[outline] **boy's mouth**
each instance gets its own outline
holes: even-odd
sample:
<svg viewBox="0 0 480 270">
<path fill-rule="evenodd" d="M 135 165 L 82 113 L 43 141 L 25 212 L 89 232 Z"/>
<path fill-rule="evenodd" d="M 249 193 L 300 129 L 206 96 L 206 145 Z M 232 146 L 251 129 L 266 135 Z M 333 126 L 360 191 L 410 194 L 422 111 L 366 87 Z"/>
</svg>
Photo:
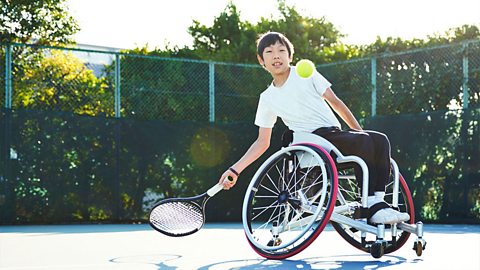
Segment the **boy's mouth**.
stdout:
<svg viewBox="0 0 480 270">
<path fill-rule="evenodd" d="M 277 67 L 281 66 L 283 63 L 279 62 L 274 62 L 272 65 L 272 66 Z"/>
</svg>

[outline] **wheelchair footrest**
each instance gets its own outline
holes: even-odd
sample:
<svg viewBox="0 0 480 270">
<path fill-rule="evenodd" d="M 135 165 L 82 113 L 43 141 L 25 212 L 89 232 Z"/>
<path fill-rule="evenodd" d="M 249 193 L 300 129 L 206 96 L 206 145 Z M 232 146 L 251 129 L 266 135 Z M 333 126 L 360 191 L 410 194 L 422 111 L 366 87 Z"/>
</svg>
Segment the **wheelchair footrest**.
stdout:
<svg viewBox="0 0 480 270">
<path fill-rule="evenodd" d="M 371 218 L 374 214 L 380 210 L 387 208 L 391 208 L 396 210 L 400 210 L 396 207 L 393 207 L 384 202 L 382 202 L 375 204 L 370 208 L 360 207 L 356 207 L 353 214 L 353 218 L 356 219 L 367 219 Z"/>
<path fill-rule="evenodd" d="M 356 219 L 361 219 L 368 218 L 370 217 L 370 213 L 369 208 L 361 207 L 356 207 L 353 214 L 353 218 Z"/>
</svg>

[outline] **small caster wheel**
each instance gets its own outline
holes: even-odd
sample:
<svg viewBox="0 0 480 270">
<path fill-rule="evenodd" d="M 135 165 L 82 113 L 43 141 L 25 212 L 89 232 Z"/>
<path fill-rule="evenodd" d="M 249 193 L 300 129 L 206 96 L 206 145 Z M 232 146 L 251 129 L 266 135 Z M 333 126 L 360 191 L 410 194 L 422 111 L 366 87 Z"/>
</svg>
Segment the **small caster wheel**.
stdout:
<svg viewBox="0 0 480 270">
<path fill-rule="evenodd" d="M 413 249 L 416 253 L 417 256 L 421 256 L 425 247 L 424 246 L 422 242 L 420 241 L 416 241 L 415 243 L 414 241 L 414 245 Z"/>
<path fill-rule="evenodd" d="M 279 246 L 282 242 L 283 241 L 279 238 L 275 238 L 275 239 L 270 240 L 267 245 L 268 246 L 272 247 L 275 246 Z"/>
<path fill-rule="evenodd" d="M 383 243 L 375 242 L 377 243 L 373 243 L 370 248 L 370 252 L 373 257 L 379 259 L 377 258 L 381 258 L 384 254 L 384 247 Z"/>
</svg>

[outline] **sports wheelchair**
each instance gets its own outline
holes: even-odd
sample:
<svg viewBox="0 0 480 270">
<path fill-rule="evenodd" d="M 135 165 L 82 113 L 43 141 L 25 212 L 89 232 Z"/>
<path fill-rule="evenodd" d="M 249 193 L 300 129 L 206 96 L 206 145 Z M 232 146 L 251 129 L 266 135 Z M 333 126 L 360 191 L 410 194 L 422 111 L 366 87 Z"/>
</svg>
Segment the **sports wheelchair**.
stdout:
<svg viewBox="0 0 480 270">
<path fill-rule="evenodd" d="M 358 156 L 344 156 L 335 146 L 325 139 L 312 133 L 294 132 L 293 142 L 275 153 L 264 162 L 257 171 L 247 189 L 243 203 L 242 214 L 243 227 L 249 244 L 261 256 L 270 259 L 284 259 L 299 253 L 311 244 L 323 230 L 329 221 L 342 238 L 355 247 L 377 258 L 397 250 L 405 244 L 411 233 L 417 236 L 413 248 L 419 257 L 427 245 L 423 237 L 423 222 L 414 223 L 414 207 L 411 193 L 394 160 L 391 160 L 391 175 L 386 185 L 385 201 L 395 208 L 410 215 L 410 221 L 394 224 L 372 224 L 368 222 L 367 198 L 368 194 L 368 169 L 366 163 Z M 353 167 L 356 163 L 363 170 L 362 188 L 358 186 Z"/>
</svg>

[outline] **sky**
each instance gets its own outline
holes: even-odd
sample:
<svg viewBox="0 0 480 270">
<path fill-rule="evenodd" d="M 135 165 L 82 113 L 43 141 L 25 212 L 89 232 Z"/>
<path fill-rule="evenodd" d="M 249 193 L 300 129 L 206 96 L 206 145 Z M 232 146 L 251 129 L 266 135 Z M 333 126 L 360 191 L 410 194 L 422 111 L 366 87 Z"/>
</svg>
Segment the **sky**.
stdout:
<svg viewBox="0 0 480 270">
<path fill-rule="evenodd" d="M 211 26 L 215 17 L 225 9 L 229 1 L 233 2 L 239 10 L 241 19 L 253 23 L 258 22 L 261 17 L 270 18 L 278 18 L 277 0 L 176 0 L 172 1 L 152 0 L 66 0 L 69 12 L 77 21 L 81 29 L 74 37 L 77 43 L 115 48 L 130 49 L 147 45 L 151 49 L 177 46 L 181 47 L 191 45 L 193 40 L 187 31 L 194 19 L 205 25 Z M 429 35 L 442 34 L 449 29 L 466 24 L 474 24 L 480 27 L 480 0 L 396 0 L 285 0 L 288 6 L 294 5 L 301 15 L 319 18 L 324 17 L 347 37 L 342 40 L 347 44 L 369 44 L 375 41 L 378 36 L 384 39 L 390 36 L 404 39 L 425 38 Z"/>
</svg>

